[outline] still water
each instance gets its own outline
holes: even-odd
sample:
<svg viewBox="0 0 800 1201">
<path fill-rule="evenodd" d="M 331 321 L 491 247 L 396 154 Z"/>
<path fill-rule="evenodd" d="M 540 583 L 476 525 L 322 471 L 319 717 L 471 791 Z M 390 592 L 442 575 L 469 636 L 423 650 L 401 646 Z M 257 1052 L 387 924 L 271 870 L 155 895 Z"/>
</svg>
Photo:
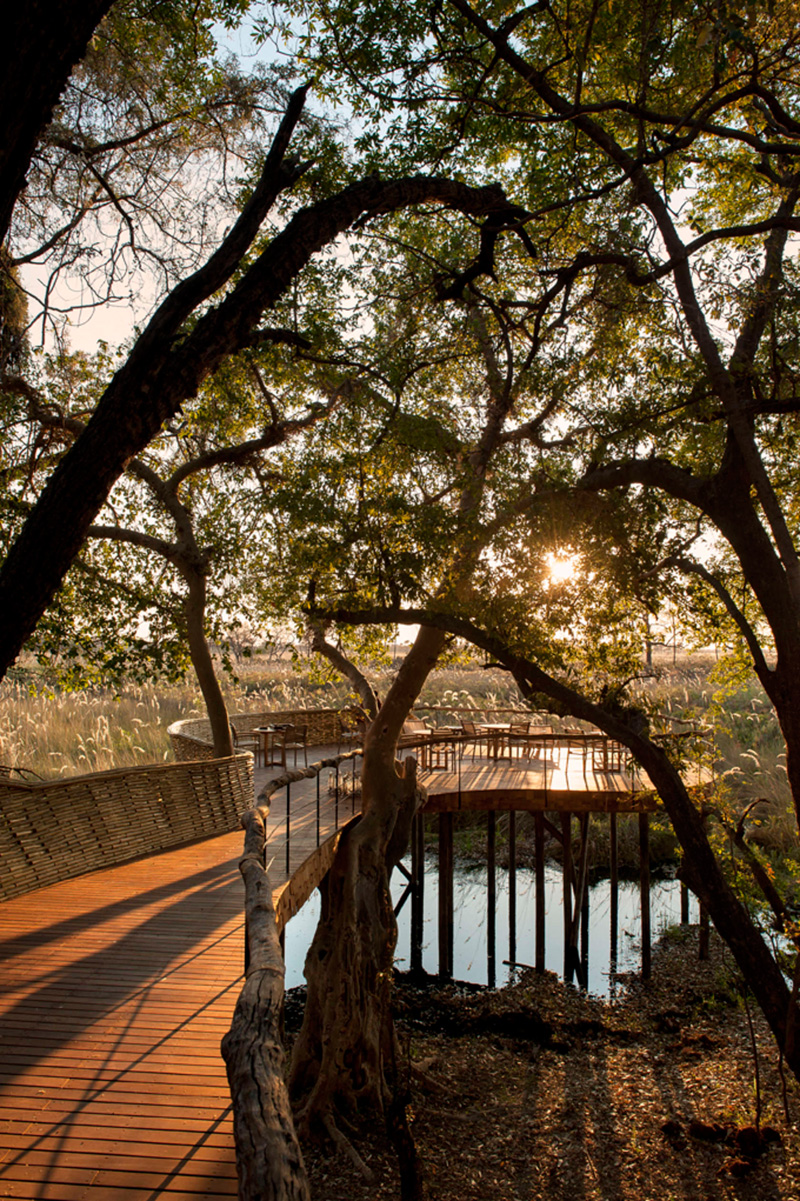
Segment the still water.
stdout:
<svg viewBox="0 0 800 1201">
<path fill-rule="evenodd" d="M 456 980 L 487 984 L 486 870 L 455 866 L 454 875 L 454 933 L 453 974 Z M 602 879 L 589 888 L 588 991 L 599 996 L 612 996 L 615 986 L 611 962 L 610 881 Z M 638 882 L 620 881 L 618 888 L 618 931 L 616 972 L 638 972 L 640 965 L 640 902 Z M 287 926 L 286 934 L 286 988 L 304 983 L 303 962 L 319 917 L 319 895 L 317 891 Z M 548 864 L 545 868 L 546 927 L 545 931 L 546 969 L 563 974 L 562 877 L 560 867 Z M 535 878 L 532 870 L 517 868 L 517 908 L 516 962 L 530 965 L 534 963 Z M 425 864 L 423 966 L 430 974 L 438 972 L 438 875 L 435 861 Z M 660 880 L 651 883 L 651 922 L 653 943 L 663 929 L 680 921 L 680 886 L 678 880 Z M 498 868 L 496 882 L 496 971 L 498 987 L 508 981 L 510 972 L 508 930 L 508 874 Z M 397 966 L 401 971 L 409 967 L 411 904 L 408 900 L 398 918 Z M 396 903 L 406 884 L 397 872 L 393 878 L 393 893 Z M 698 921 L 697 901 L 690 895 L 690 922 Z"/>
</svg>

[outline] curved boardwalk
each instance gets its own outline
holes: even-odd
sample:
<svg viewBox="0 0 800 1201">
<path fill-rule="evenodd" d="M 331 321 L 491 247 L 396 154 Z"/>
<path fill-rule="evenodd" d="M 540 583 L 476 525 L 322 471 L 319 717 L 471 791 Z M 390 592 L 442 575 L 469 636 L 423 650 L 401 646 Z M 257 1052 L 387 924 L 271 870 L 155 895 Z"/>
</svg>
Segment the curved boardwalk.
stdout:
<svg viewBox="0 0 800 1201">
<path fill-rule="evenodd" d="M 237 867 L 243 839 L 239 831 L 46 887 L 0 904 L 2 987 L 0 999 L 0 1196 L 61 1201 L 184 1201 L 237 1196 L 229 1095 L 218 1043 L 228 1027 L 240 986 L 243 950 L 242 883 Z M 297 868 L 333 828 L 332 801 L 324 796 L 318 833 L 315 783 L 292 785 L 291 863 L 294 893 L 286 912 L 300 904 L 319 880 L 313 871 Z M 270 873 L 278 896 L 285 881 L 285 817 L 279 800 L 270 821 L 273 862 Z M 429 773 L 433 792 L 455 788 L 445 774 Z M 256 794 L 264 784 L 268 772 L 256 772 Z M 533 792 L 533 778 L 522 786 Z"/>
<path fill-rule="evenodd" d="M 230 1102 L 219 1043 L 229 1024 L 241 984 L 243 945 L 243 887 L 238 868 L 243 833 L 236 832 L 59 883 L 0 903 L 0 1197 L 81 1201 L 183 1201 L 237 1196 Z M 310 786 L 294 785 L 292 816 L 299 830 L 309 827 L 308 810 L 317 806 Z M 312 838 L 293 838 L 293 871 L 316 843 L 316 824 Z M 270 872 L 278 894 L 285 879 L 284 861 L 279 855 Z M 268 773 L 256 772 L 257 790 Z"/>
</svg>

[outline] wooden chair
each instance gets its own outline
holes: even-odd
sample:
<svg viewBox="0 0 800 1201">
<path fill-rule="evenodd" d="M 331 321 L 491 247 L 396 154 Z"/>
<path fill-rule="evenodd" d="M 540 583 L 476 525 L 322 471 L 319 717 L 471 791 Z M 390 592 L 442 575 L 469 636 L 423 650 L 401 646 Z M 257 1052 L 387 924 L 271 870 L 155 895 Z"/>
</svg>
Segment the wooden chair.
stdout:
<svg viewBox="0 0 800 1201">
<path fill-rule="evenodd" d="M 531 755 L 530 742 L 528 737 L 531 725 L 531 721 L 511 721 L 509 728 L 508 738 L 509 752 L 509 758 L 513 758 L 515 745 L 518 750 L 518 758 L 522 758 L 524 753 L 524 757 L 530 759 Z"/>
<path fill-rule="evenodd" d="M 584 775 L 586 775 L 587 759 L 589 751 L 589 743 L 587 739 L 586 731 L 579 727 L 564 726 L 562 732 L 569 737 L 561 743 L 565 753 L 564 771 L 568 771 L 570 754 L 574 753 L 579 756 Z"/>
<path fill-rule="evenodd" d="M 339 733 L 337 747 L 337 754 L 343 753 L 343 749 L 360 748 L 363 744 L 366 726 L 365 718 L 360 718 L 349 712 L 338 714 Z"/>
<path fill-rule="evenodd" d="M 592 766 L 594 770 L 605 771 L 621 771 L 625 769 L 628 750 L 623 744 L 610 738 L 595 741 L 592 745 Z"/>
<path fill-rule="evenodd" d="M 283 736 L 284 758 L 284 765 L 286 761 L 286 752 L 293 750 L 294 754 L 294 766 L 297 766 L 298 751 L 302 749 L 304 756 L 304 764 L 308 767 L 307 750 L 307 733 L 308 727 L 289 724 L 279 731 Z"/>
<path fill-rule="evenodd" d="M 427 769 L 428 757 L 428 750 L 427 741 L 432 733 L 432 728 L 419 718 L 409 718 L 404 722 L 398 742 L 398 749 L 412 747 L 418 751 L 418 757 L 420 766 L 423 770 Z"/>
<path fill-rule="evenodd" d="M 428 767 L 431 771 L 436 770 L 448 770 L 452 764 L 455 769 L 455 749 L 452 734 L 446 731 L 440 731 L 433 729 L 430 735 L 430 742 L 428 748 Z"/>
<path fill-rule="evenodd" d="M 245 750 L 249 750 L 253 752 L 255 765 L 259 765 L 259 758 L 263 756 L 263 747 L 257 736 L 253 733 L 240 733 L 231 721 L 229 723 L 232 739 L 235 751 Z"/>
<path fill-rule="evenodd" d="M 464 744 L 465 752 L 468 745 L 472 746 L 472 754 L 473 760 L 477 753 L 480 758 L 481 750 L 481 745 L 486 742 L 485 734 L 475 722 L 462 719 L 461 724 L 462 731 L 468 740 Z"/>
<path fill-rule="evenodd" d="M 543 753 L 545 757 L 550 746 L 547 741 L 548 737 L 554 733 L 553 727 L 549 725 L 541 725 L 539 726 L 530 726 L 528 733 L 529 735 L 528 740 L 529 758 L 542 759 Z"/>
</svg>

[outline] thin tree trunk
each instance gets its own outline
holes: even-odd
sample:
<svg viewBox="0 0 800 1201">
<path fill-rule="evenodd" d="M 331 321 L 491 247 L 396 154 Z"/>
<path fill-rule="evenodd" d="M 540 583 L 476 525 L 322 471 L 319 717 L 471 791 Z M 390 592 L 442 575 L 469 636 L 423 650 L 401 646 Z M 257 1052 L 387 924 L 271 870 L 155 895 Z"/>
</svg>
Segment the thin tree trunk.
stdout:
<svg viewBox="0 0 800 1201">
<path fill-rule="evenodd" d="M 184 609 L 191 659 L 203 696 L 211 728 L 214 755 L 221 758 L 233 755 L 234 751 L 228 713 L 205 634 L 206 575 L 201 571 L 179 563 L 188 590 L 184 605 Z"/>
<path fill-rule="evenodd" d="M 377 694 L 366 677 L 350 659 L 340 650 L 326 639 L 324 629 L 321 623 L 311 621 L 310 626 L 312 634 L 312 646 L 315 651 L 323 656 L 350 682 L 360 698 L 363 708 L 372 721 L 377 715 L 379 706 Z"/>
<path fill-rule="evenodd" d="M 305 965 L 308 993 L 303 1027 L 294 1047 L 289 1080 L 293 1099 L 300 1108 L 298 1119 L 310 1131 L 329 1131 L 338 1114 L 351 1122 L 362 1116 L 388 1115 L 395 1090 L 396 1043 L 391 1013 L 391 988 L 396 926 L 389 888 L 390 864 L 386 861 L 398 817 L 414 814 L 422 799 L 416 786 L 416 762 L 410 759 L 387 770 L 374 754 L 365 760 L 362 782 L 364 812 L 360 820 L 342 835 L 324 893 L 323 910 Z"/>
</svg>

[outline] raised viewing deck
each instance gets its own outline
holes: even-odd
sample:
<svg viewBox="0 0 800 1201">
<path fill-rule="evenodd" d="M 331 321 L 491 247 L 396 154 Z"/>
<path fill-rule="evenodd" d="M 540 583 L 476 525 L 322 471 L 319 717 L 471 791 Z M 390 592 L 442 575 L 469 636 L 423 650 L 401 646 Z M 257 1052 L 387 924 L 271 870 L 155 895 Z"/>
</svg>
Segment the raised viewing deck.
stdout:
<svg viewBox="0 0 800 1201">
<path fill-rule="evenodd" d="M 228 1028 L 240 986 L 243 956 L 243 889 L 238 867 L 243 835 L 236 831 L 43 887 L 0 903 L 3 987 L 0 999 L 0 1195 L 46 1201 L 185 1201 L 238 1195 L 229 1098 L 219 1042 Z M 612 794 L 608 779 L 588 778 L 580 765 L 560 776 L 556 752 L 546 764 L 463 758 L 459 767 L 424 771 L 421 778 L 430 791 L 429 808 L 486 808 L 493 791 L 499 808 L 540 809 L 570 802 L 576 813 Z M 268 855 L 278 914 L 285 920 L 317 885 L 332 856 L 335 830 L 352 816 L 353 790 L 330 793 L 327 769 L 323 777 L 290 784 L 288 853 L 285 793 L 273 798 Z M 620 810 L 633 784 L 624 773 L 614 779 Z M 275 772 L 257 768 L 256 794 Z"/>
</svg>

